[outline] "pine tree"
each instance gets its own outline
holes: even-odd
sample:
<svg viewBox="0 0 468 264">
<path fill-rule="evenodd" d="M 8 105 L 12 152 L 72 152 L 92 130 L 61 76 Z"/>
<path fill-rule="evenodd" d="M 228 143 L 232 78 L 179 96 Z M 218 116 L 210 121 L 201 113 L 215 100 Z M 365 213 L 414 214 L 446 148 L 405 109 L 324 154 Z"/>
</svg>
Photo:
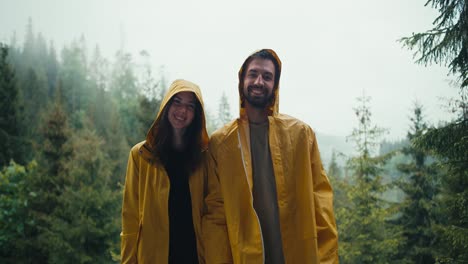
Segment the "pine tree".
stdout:
<svg viewBox="0 0 468 264">
<path fill-rule="evenodd" d="M 131 55 L 121 50 L 116 55 L 116 61 L 113 66 L 112 75 L 111 73 L 110 90 L 112 95 L 115 100 L 118 107 L 119 121 L 128 145 L 133 145 L 140 141 L 141 141 L 141 136 L 137 133 L 134 132 L 138 125 L 137 115 L 139 106 L 138 100 L 139 92 L 137 84 L 137 79 L 134 72 L 134 64 Z"/>
<path fill-rule="evenodd" d="M 90 87 L 88 79 L 87 64 L 86 53 L 87 51 L 83 49 L 85 46 L 81 41 L 75 41 L 68 47 L 64 47 L 61 53 L 62 63 L 58 78 L 62 81 L 62 92 L 65 99 L 64 106 L 67 113 L 76 114 L 83 110 L 87 109 L 92 99 L 95 95 L 93 90 Z M 80 124 L 74 122 L 80 119 L 73 116 L 70 121 L 70 126 L 79 126 Z"/>
<path fill-rule="evenodd" d="M 131 54 L 127 53 L 121 50 L 116 53 L 115 60 L 112 71 L 111 76 L 111 90 L 117 100 L 120 102 L 131 100 L 136 98 L 138 94 L 137 83 L 137 78 L 134 71 L 134 63 Z"/>
<path fill-rule="evenodd" d="M 435 163 L 428 164 L 428 153 L 416 147 L 414 143 L 419 138 L 427 131 L 427 125 L 423 119 L 422 106 L 415 104 L 413 112 L 415 113 L 411 118 L 412 126 L 406 137 L 411 144 L 404 148 L 402 152 L 409 158 L 410 163 L 398 164 L 399 171 L 403 173 L 404 177 L 398 184 L 405 194 L 405 198 L 399 210 L 401 214 L 397 222 L 403 229 L 403 235 L 405 239 L 405 243 L 401 244 L 399 252 L 401 262 L 424 264 L 435 263 L 434 255 L 433 257 L 435 236 L 433 229 L 434 222 L 435 198 L 437 194 L 436 175 Z"/>
<path fill-rule="evenodd" d="M 22 53 L 23 60 L 25 65 L 32 65 L 34 60 L 36 42 L 36 38 L 34 32 L 32 18 L 30 17 L 29 16 L 28 21 L 26 28 L 26 32 L 23 47 L 23 55 Z"/>
<path fill-rule="evenodd" d="M 59 197 L 59 202 L 52 212 L 49 221 L 51 230 L 46 234 L 49 262 L 54 263 L 112 263 L 111 252 L 117 252 L 119 243 L 120 207 L 121 196 L 119 187 L 112 179 L 112 162 L 103 150 L 104 141 L 100 138 L 87 126 L 73 134 L 67 142 L 65 147 L 70 154 L 70 158 L 65 161 L 63 173 L 68 179 L 67 183 Z M 83 123 L 90 124 L 88 121 Z"/>
<path fill-rule="evenodd" d="M 429 128 L 427 132 L 416 141 L 417 146 L 425 151 L 429 151 L 439 159 L 440 166 L 443 171 L 440 179 L 442 186 L 438 202 L 439 222 L 434 231 L 437 235 L 436 252 L 436 259 L 438 263 L 468 263 L 468 120 L 463 120 L 451 123 L 441 128 Z"/>
<path fill-rule="evenodd" d="M 37 225 L 31 212 L 31 202 L 37 198 L 37 194 L 30 188 L 30 181 L 36 177 L 37 163 L 33 161 L 27 166 L 22 166 L 12 161 L 0 171 L 0 262 L 5 264 L 24 263 L 41 263 L 41 257 L 33 238 L 37 235 Z"/>
<path fill-rule="evenodd" d="M 388 222 L 392 212 L 387 201 L 382 198 L 383 193 L 386 189 L 386 185 L 382 181 L 382 167 L 390 156 L 374 156 L 375 149 L 378 144 L 378 140 L 385 131 L 371 123 L 371 113 L 368 104 L 370 98 L 363 96 L 358 98 L 359 106 L 354 109 L 359 122 L 358 127 L 354 129 L 350 137 L 355 142 L 357 155 L 348 159 L 348 167 L 352 173 L 350 183 L 345 192 L 349 202 L 348 206 L 337 211 L 337 219 L 341 218 L 341 226 L 338 226 L 340 235 L 340 258 L 343 263 L 386 263 L 395 251 L 398 241 L 397 233 Z"/>
<path fill-rule="evenodd" d="M 1 43 L 0 44 L 0 168 L 8 164 L 11 159 L 21 163 L 25 161 L 21 150 L 23 147 L 20 143 L 19 139 L 20 131 L 19 118 L 20 114 L 19 101 L 19 94 L 14 72 L 7 60 L 8 52 L 8 48 Z"/>
<path fill-rule="evenodd" d="M 232 119 L 231 115 L 230 108 L 226 94 L 223 92 L 222 96 L 221 96 L 219 105 L 218 110 L 218 117 L 217 124 L 218 122 L 218 127 L 222 127 Z"/>
<path fill-rule="evenodd" d="M 452 74 L 458 74 L 460 79 L 462 88 L 468 86 L 468 9 L 465 0 L 454 0 L 450 1 L 442 0 L 427 0 L 426 5 L 430 5 L 441 13 L 433 22 L 434 28 L 422 33 L 418 33 L 414 34 L 410 37 L 401 38 L 403 44 L 411 49 L 416 49 L 415 55 L 420 55 L 416 62 L 427 65 L 431 63 L 435 63 L 444 65 L 448 65 L 449 69 Z"/>
<path fill-rule="evenodd" d="M 444 1 L 440 0 L 428 0 L 426 4 L 438 9 L 440 13 L 433 23 L 434 28 L 426 32 L 414 34 L 410 37 L 401 39 L 408 48 L 416 49 L 416 54 L 421 54 L 416 62 L 425 64 L 434 63 L 448 65 L 450 72 L 459 76 L 460 86 L 460 98 L 455 101 L 458 118 L 438 128 L 429 128 L 425 134 L 416 140 L 416 145 L 424 151 L 429 151 L 439 159 L 443 173 L 440 178 L 442 187 L 440 195 L 440 201 L 438 205 L 440 209 L 440 222 L 435 231 L 438 236 L 436 248 L 440 249 L 436 253 L 436 261 L 440 263 L 468 263 L 468 157 L 468 46 L 468 9 L 465 0 Z"/>
<path fill-rule="evenodd" d="M 60 85 L 55 96 L 55 101 L 46 114 L 41 130 L 44 140 L 42 146 L 43 156 L 48 166 L 48 172 L 52 175 L 57 175 L 63 171 L 63 166 L 60 161 L 67 157 L 68 153 L 64 148 L 64 146 L 70 136 L 71 131 L 68 125 L 68 119 L 65 111 L 63 107 L 61 89 Z"/>
<path fill-rule="evenodd" d="M 60 198 L 66 185 L 68 184 L 67 178 L 64 174 L 64 161 L 68 159 L 69 155 L 64 147 L 65 143 L 68 139 L 69 133 L 66 116 L 61 106 L 59 93 L 61 89 L 58 89 L 55 104 L 51 105 L 42 120 L 40 132 L 42 141 L 40 146 L 41 156 L 35 157 L 38 158 L 39 165 L 33 174 L 27 174 L 22 181 L 17 184 L 21 187 L 23 191 L 18 193 L 13 197 L 19 201 L 26 199 L 27 203 L 24 209 L 28 213 L 17 218 L 29 224 L 22 226 L 26 227 L 21 238 L 17 237 L 10 242 L 23 246 L 14 250 L 14 263 L 50 263 L 49 258 L 49 250 L 48 243 L 55 243 L 49 239 L 53 224 L 53 219 L 52 214 L 60 203 Z M 41 117 L 41 112 L 36 115 Z"/>
<path fill-rule="evenodd" d="M 113 111 L 110 117 L 110 124 L 107 135 L 105 139 L 107 144 L 105 144 L 104 148 L 105 152 L 109 154 L 109 158 L 113 163 L 114 167 L 112 175 L 114 183 L 115 182 L 125 183 L 126 162 L 128 158 L 129 151 L 131 147 L 123 130 L 122 131 L 122 126 L 120 116 L 118 111 Z"/>
<path fill-rule="evenodd" d="M 337 161 L 337 151 L 333 150 L 331 158 L 330 163 L 327 170 L 327 175 L 330 180 L 331 184 L 333 188 L 334 198 L 334 208 L 344 208 L 347 203 L 346 192 L 345 194 L 346 188 L 347 183 L 348 185 L 347 179 L 344 178 L 343 173 L 343 169 L 339 165 Z M 337 219 L 338 222 L 341 219 Z"/>
<path fill-rule="evenodd" d="M 219 123 L 217 119 L 207 106 L 204 108 L 206 123 L 207 132 L 210 136 L 218 127 Z"/>
<path fill-rule="evenodd" d="M 143 60 L 141 67 L 141 71 L 139 75 L 138 81 L 139 91 L 138 99 L 137 120 L 137 128 L 136 126 L 137 135 L 143 140 L 146 136 L 151 125 L 154 121 L 157 113 L 159 109 L 163 98 L 159 95 L 161 95 L 162 84 L 160 79 L 159 81 L 153 76 L 152 67 L 150 61 L 150 54 L 144 50 L 139 53 Z"/>
<path fill-rule="evenodd" d="M 150 99 L 143 95 L 140 95 L 138 100 L 139 104 L 137 115 L 138 127 L 137 125 L 136 130 L 137 134 L 141 140 L 145 139 L 149 129 L 156 118 L 157 110 L 160 106 L 161 102 L 156 101 L 156 99 Z"/>
<path fill-rule="evenodd" d="M 47 96 L 51 98 L 53 97 L 55 93 L 55 89 L 57 82 L 58 69 L 59 65 L 58 64 L 56 52 L 53 42 L 50 42 L 49 49 L 47 55 L 47 59 L 45 63 L 46 65 L 46 72 L 48 83 L 48 87 L 49 87 L 48 91 Z"/>
<path fill-rule="evenodd" d="M 20 84 L 22 99 L 24 103 L 24 112 L 23 117 L 22 126 L 25 130 L 25 134 L 28 138 L 31 144 L 35 147 L 38 143 L 37 140 L 39 137 L 38 133 L 37 133 L 39 125 L 38 113 L 41 113 L 45 108 L 48 103 L 49 99 L 47 95 L 48 91 L 48 86 L 45 74 L 39 74 L 36 70 L 30 67 L 28 68 L 26 73 L 19 83 Z"/>
<path fill-rule="evenodd" d="M 343 177 L 342 172 L 342 170 L 339 165 L 337 161 L 337 153 L 334 149 L 332 152 L 332 154 L 329 166 L 328 165 L 327 175 L 331 178 L 339 179 Z"/>
</svg>

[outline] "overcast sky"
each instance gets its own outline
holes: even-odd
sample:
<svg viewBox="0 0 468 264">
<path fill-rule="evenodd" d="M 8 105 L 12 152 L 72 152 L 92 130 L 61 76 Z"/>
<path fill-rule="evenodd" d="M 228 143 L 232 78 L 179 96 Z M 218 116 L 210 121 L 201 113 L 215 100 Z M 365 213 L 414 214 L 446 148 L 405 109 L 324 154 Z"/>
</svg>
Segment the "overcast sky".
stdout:
<svg viewBox="0 0 468 264">
<path fill-rule="evenodd" d="M 228 96 L 233 117 L 238 115 L 237 71 L 246 57 L 254 51 L 263 48 L 273 48 L 284 64 L 280 86 L 280 112 L 294 116 L 306 122 L 318 132 L 340 136 L 348 136 L 357 122 L 352 108 L 356 106 L 356 98 L 364 93 L 371 97 L 371 108 L 374 123 L 390 130 L 386 138 L 391 140 L 404 137 L 409 126 L 409 114 L 415 99 L 425 107 L 425 115 L 428 121 L 435 123 L 453 117 L 443 108 L 446 102 L 440 98 L 456 97 L 457 89 L 448 84 L 453 77 L 447 75 L 447 68 L 434 65 L 426 67 L 414 64 L 413 53 L 397 42 L 399 38 L 430 29 L 437 13 L 433 8 L 424 6 L 425 0 L 347 0 L 325 1 L 310 0 L 266 1 L 242 0 L 231 1 L 215 0 L 184 1 L 178 0 L 75 0 L 0 0 L 0 41 L 8 43 L 14 31 L 22 43 L 28 18 L 32 18 L 35 33 L 40 32 L 58 48 L 68 45 L 83 34 L 89 46 L 99 45 L 103 53 L 108 59 L 112 59 L 115 52 L 122 46 L 136 57 L 142 49 L 151 55 L 153 67 L 157 68 L 163 65 L 169 82 L 180 77 L 200 84 L 207 108 L 215 113 L 220 98 L 223 92 Z"/>
</svg>

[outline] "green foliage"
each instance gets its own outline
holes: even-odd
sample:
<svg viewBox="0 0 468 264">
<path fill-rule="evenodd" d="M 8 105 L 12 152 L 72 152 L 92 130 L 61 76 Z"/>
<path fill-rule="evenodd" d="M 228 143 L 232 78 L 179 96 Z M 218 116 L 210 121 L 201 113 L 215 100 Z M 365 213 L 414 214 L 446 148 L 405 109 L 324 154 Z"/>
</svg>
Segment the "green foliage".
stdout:
<svg viewBox="0 0 468 264">
<path fill-rule="evenodd" d="M 0 123 L 0 166 L 7 165 L 11 158 L 19 161 L 23 161 L 23 159 L 20 155 L 20 151 L 17 150 L 21 148 L 17 135 L 18 136 L 20 129 L 18 122 L 20 114 L 18 104 L 18 89 L 16 83 L 14 72 L 7 60 L 8 52 L 8 48 L 1 43 L 0 44 Z"/>
<path fill-rule="evenodd" d="M 417 33 L 410 37 L 401 39 L 405 45 L 412 49 L 416 48 L 416 53 L 421 55 L 417 62 L 426 64 L 432 62 L 449 66 L 451 73 L 459 75 L 460 85 L 460 99 L 455 101 L 458 115 L 457 119 L 438 128 L 430 128 L 426 133 L 415 140 L 415 146 L 423 151 L 427 151 L 438 158 L 438 162 L 443 173 L 440 177 L 441 191 L 438 197 L 438 224 L 434 227 L 437 235 L 436 247 L 436 262 L 441 263 L 468 263 L 468 257 L 468 169 L 468 109 L 467 105 L 468 69 L 468 10 L 465 0 L 444 1 L 440 0 L 428 0 L 426 5 L 430 4 L 439 10 L 440 14 L 434 21 L 434 28 L 424 33 Z"/>
<path fill-rule="evenodd" d="M 424 135 L 417 139 L 416 145 L 425 151 L 429 151 L 440 159 L 440 165 L 444 173 L 441 178 L 442 187 L 438 206 L 439 220 L 436 229 L 438 236 L 436 257 L 439 263 L 464 263 L 468 262 L 468 158 L 468 120 L 461 120 L 463 121 L 454 122 L 440 128 L 430 128 Z"/>
<path fill-rule="evenodd" d="M 342 170 L 338 164 L 337 159 L 338 154 L 333 150 L 330 163 L 327 170 L 327 175 L 333 188 L 334 200 L 334 210 L 335 212 L 342 209 L 349 207 L 349 202 L 347 196 L 346 189 L 349 185 L 349 183 L 343 174 Z M 337 218 L 336 220 L 339 227 L 342 225 L 342 218 Z"/>
<path fill-rule="evenodd" d="M 137 80 L 134 71 L 134 63 L 131 55 L 121 50 L 116 53 L 116 61 L 114 64 L 110 83 L 111 85 L 111 93 L 116 102 L 118 109 L 120 126 L 124 134 L 129 145 L 133 145 L 142 140 L 142 137 L 146 136 L 146 132 L 143 136 L 140 133 L 136 132 L 139 126 L 137 118 L 139 110 L 139 104 L 138 99 L 139 91 L 137 88 Z"/>
<path fill-rule="evenodd" d="M 83 129 L 74 134 L 70 139 L 67 145 L 72 155 L 64 164 L 64 172 L 69 181 L 58 198 L 59 203 L 54 209 L 45 241 L 47 245 L 49 259 L 50 263 L 111 263 L 111 251 L 115 251 L 118 247 L 119 238 L 120 208 L 121 195 L 119 186 L 111 183 L 111 174 L 112 168 L 107 156 L 102 150 L 103 141 L 92 131 L 88 129 Z"/>
<path fill-rule="evenodd" d="M 55 101 L 50 107 L 50 110 L 47 111 L 41 123 L 40 129 L 43 141 L 41 147 L 45 163 L 48 169 L 47 172 L 53 175 L 59 175 L 63 170 L 62 160 L 66 158 L 69 153 L 64 149 L 64 145 L 68 139 L 71 132 L 68 123 L 68 119 L 61 102 L 61 90 L 59 86 Z"/>
<path fill-rule="evenodd" d="M 422 33 L 418 33 L 414 34 L 410 37 L 401 38 L 403 44 L 411 49 L 416 49 L 415 55 L 420 55 L 416 62 L 426 64 L 434 62 L 439 64 L 448 65 L 452 74 L 459 74 L 462 88 L 468 86 L 468 10 L 465 0 L 453 0 L 449 1 L 443 0 L 428 0 L 425 5 L 430 5 L 441 13 L 433 22 L 434 28 Z"/>
<path fill-rule="evenodd" d="M 59 72 L 58 78 L 60 79 L 62 86 L 67 88 L 62 91 L 65 99 L 64 106 L 67 113 L 73 113 L 80 110 L 85 109 L 89 106 L 91 99 L 95 97 L 95 90 L 90 88 L 89 82 L 87 78 L 87 66 L 86 51 L 84 48 L 84 39 L 80 39 L 82 40 L 73 42 L 70 47 L 66 47 L 61 51 L 62 63 Z"/>
<path fill-rule="evenodd" d="M 436 178 L 438 176 L 435 163 L 428 163 L 428 153 L 415 146 L 415 141 L 419 138 L 424 135 L 427 130 L 427 126 L 423 119 L 422 110 L 422 106 L 415 104 L 413 117 L 411 117 L 412 125 L 407 137 L 411 144 L 403 148 L 403 152 L 410 160 L 410 162 L 400 163 L 397 168 L 404 175 L 397 183 L 398 187 L 405 193 L 405 198 L 399 207 L 400 215 L 396 221 L 402 228 L 405 243 L 401 243 L 398 258 L 400 262 L 415 263 L 434 263 L 435 259 L 434 255 L 435 249 L 434 244 L 436 235 L 433 228 L 435 221 L 436 197 L 438 190 Z"/>
<path fill-rule="evenodd" d="M 32 68 L 28 68 L 24 76 L 25 77 L 21 79 L 20 83 L 22 98 L 24 102 L 24 122 L 23 126 L 26 130 L 26 136 L 32 139 L 36 138 L 38 135 L 36 128 L 39 124 L 38 113 L 40 113 L 48 103 L 47 90 L 48 90 L 46 77 L 44 71 L 40 70 L 36 70 Z M 32 144 L 37 143 L 32 140 Z"/>
<path fill-rule="evenodd" d="M 137 85 L 137 80 L 134 71 L 134 63 L 131 54 L 127 53 L 121 50 L 116 53 L 115 58 L 115 62 L 113 66 L 112 75 L 111 82 L 110 80 L 113 95 L 114 95 L 118 102 L 125 102 L 122 100 L 129 100 L 136 99 L 138 94 Z"/>
<path fill-rule="evenodd" d="M 37 163 L 33 161 L 26 167 L 17 164 L 12 161 L 0 171 L 0 263 L 32 263 L 32 260 L 38 255 L 33 241 L 28 239 L 37 232 L 37 224 L 30 210 L 31 202 L 37 198 L 37 194 L 29 186 L 29 180 L 36 176 L 37 167 Z"/>
<path fill-rule="evenodd" d="M 388 186 L 382 182 L 382 167 L 392 155 L 374 156 L 375 148 L 378 144 L 378 139 L 384 130 L 371 123 L 371 113 L 368 106 L 369 98 L 365 96 L 358 98 L 359 106 L 354 110 L 359 122 L 358 127 L 354 129 L 350 137 L 355 143 L 357 155 L 349 159 L 347 165 L 352 174 L 350 178 L 340 182 L 339 186 L 345 197 L 342 207 L 337 209 L 336 213 L 338 221 L 340 254 L 341 263 L 387 263 L 397 249 L 400 234 L 397 228 L 389 224 L 389 219 L 394 215 L 394 208 L 381 197 Z"/>
<path fill-rule="evenodd" d="M 139 105 L 138 110 L 136 114 L 137 119 L 136 134 L 141 138 L 145 138 L 148 132 L 148 131 L 155 119 L 157 114 L 157 109 L 160 109 L 161 102 L 154 98 L 153 99 L 149 99 L 145 96 L 142 95 L 138 97 Z"/>
</svg>

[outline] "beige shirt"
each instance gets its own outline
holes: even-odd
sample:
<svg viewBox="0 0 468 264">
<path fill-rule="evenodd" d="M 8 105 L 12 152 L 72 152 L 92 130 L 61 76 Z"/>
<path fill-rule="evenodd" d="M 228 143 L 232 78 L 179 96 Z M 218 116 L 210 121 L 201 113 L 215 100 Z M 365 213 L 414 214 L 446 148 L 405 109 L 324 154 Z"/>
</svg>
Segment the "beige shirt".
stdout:
<svg viewBox="0 0 468 264">
<path fill-rule="evenodd" d="M 269 140 L 268 133 L 269 127 L 268 121 L 262 124 L 254 124 L 250 123 L 250 136 L 251 152 L 253 175 L 253 205 L 259 219 L 261 227 L 266 264 L 284 264 L 284 259 L 280 228 L 276 185 L 269 145 Z"/>
</svg>

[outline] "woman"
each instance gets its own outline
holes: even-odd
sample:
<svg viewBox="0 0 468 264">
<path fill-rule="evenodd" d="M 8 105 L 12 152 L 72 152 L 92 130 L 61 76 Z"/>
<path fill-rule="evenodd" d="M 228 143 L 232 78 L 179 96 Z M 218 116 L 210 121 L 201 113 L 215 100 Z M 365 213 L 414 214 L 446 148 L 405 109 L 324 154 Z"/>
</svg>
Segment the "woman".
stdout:
<svg viewBox="0 0 468 264">
<path fill-rule="evenodd" d="M 122 263 L 204 263 L 203 256 L 203 247 L 201 239 L 201 219 L 203 207 L 204 177 L 203 155 L 208 143 L 208 135 L 206 131 L 202 97 L 198 86 L 185 80 L 176 80 L 171 85 L 161 104 L 160 110 L 147 135 L 146 140 L 137 144 L 131 149 L 128 162 L 123 199 L 122 216 L 121 251 Z"/>
</svg>

